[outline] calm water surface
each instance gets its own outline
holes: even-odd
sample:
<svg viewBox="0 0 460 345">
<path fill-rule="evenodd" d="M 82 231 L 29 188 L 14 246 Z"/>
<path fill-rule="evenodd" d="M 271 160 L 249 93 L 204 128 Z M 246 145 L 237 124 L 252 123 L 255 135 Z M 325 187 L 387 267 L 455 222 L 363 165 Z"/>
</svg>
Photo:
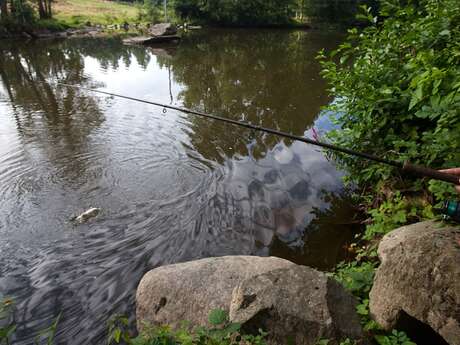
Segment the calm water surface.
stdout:
<svg viewBox="0 0 460 345">
<path fill-rule="evenodd" d="M 18 323 L 17 344 L 28 344 L 37 330 L 44 328 L 62 311 L 57 340 L 63 344 L 103 344 L 107 318 L 116 313 L 133 313 L 135 288 L 145 271 L 160 265 L 211 256 L 239 254 L 274 255 L 323 269 L 330 268 L 343 254 L 342 246 L 351 233 L 345 224 L 352 213 L 343 196 L 340 174 L 318 148 L 160 108 L 54 85 L 51 81 L 59 81 L 187 107 L 301 135 L 313 136 L 312 125 L 319 136 L 329 127 L 319 108 L 329 102 L 314 56 L 320 48 L 333 49 L 339 41 L 338 35 L 330 33 L 259 30 L 197 31 L 178 45 L 153 49 L 127 46 L 110 39 L 71 39 L 64 41 L 0 42 L 0 294 L 13 296 L 17 303 L 15 317 Z M 68 218 L 90 207 L 100 207 L 103 211 L 97 220 L 75 227 Z"/>
</svg>

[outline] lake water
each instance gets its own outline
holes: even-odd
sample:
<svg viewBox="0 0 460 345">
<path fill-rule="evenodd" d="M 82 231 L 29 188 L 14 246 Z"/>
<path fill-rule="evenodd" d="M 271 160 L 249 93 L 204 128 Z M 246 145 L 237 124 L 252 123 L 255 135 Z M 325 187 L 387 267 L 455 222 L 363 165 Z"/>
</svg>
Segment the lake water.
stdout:
<svg viewBox="0 0 460 345">
<path fill-rule="evenodd" d="M 103 344 L 108 317 L 117 313 L 133 315 L 135 289 L 142 275 L 148 270 L 161 265 L 212 256 L 246 254 L 278 256 L 321 269 L 329 269 L 346 254 L 342 246 L 350 238 L 351 228 L 347 225 L 353 213 L 343 190 L 340 174 L 319 148 L 153 106 L 55 85 L 54 80 L 194 109 L 281 130 L 298 135 L 321 137 L 330 125 L 319 109 L 330 102 L 314 56 L 320 48 L 334 49 L 341 37 L 333 33 L 275 30 L 213 30 L 196 32 L 184 38 L 180 44 L 153 48 L 126 46 L 116 39 L 70 39 L 62 41 L 0 42 L 0 293 L 15 298 L 18 329 L 15 343 L 27 344 L 61 312 L 63 316 L 58 328 L 57 341 L 63 344 Z M 102 208 L 101 216 L 88 223 L 76 226 L 68 219 L 90 207 Z"/>
</svg>

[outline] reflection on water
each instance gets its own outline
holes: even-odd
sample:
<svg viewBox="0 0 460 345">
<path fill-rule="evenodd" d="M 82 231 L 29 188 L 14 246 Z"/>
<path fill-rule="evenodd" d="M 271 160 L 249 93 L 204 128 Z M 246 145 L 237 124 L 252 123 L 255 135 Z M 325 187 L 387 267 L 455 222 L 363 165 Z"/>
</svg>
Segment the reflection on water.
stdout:
<svg viewBox="0 0 460 345">
<path fill-rule="evenodd" d="M 0 261 L 0 293 L 11 295 L 18 301 L 16 316 L 19 325 L 16 343 L 30 343 L 34 332 L 45 327 L 61 311 L 63 315 L 56 338 L 63 344 L 94 344 L 103 342 L 106 322 L 111 314 L 133 312 L 135 289 L 144 272 L 160 265 L 208 256 L 238 254 L 276 255 L 323 269 L 330 268 L 342 254 L 341 247 L 350 235 L 350 229 L 343 225 L 351 212 L 341 198 L 340 174 L 318 149 L 301 143 L 284 141 L 280 138 L 125 100 L 57 86 L 49 81 L 60 81 L 188 107 L 302 135 L 308 135 L 322 105 L 328 102 L 314 57 L 319 48 L 333 48 L 339 39 L 332 34 L 280 31 L 217 30 L 200 32 L 184 39 L 178 47 L 148 48 L 122 46 L 119 41 L 106 39 L 74 39 L 58 42 L 4 43 L 0 47 Z M 71 216 L 90 207 L 100 207 L 104 211 L 95 221 L 77 227 L 68 221 Z"/>
</svg>

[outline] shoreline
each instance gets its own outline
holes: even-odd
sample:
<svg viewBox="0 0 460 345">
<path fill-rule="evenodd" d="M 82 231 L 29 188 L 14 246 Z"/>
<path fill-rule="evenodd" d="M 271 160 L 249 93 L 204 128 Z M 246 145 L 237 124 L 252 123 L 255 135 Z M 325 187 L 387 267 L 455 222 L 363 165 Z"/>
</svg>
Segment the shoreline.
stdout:
<svg viewBox="0 0 460 345">
<path fill-rule="evenodd" d="M 74 37 L 107 37 L 114 36 L 123 38 L 146 34 L 150 26 L 156 24 L 142 23 L 129 23 L 119 24 L 115 23 L 106 25 L 87 23 L 90 25 L 84 25 L 76 27 L 69 26 L 63 23 L 56 22 L 49 27 L 40 25 L 41 24 L 25 26 L 14 24 L 0 24 L 0 40 L 24 40 L 47 39 L 56 39 Z M 184 30 L 185 32 L 208 29 L 213 30 L 220 29 L 227 30 L 231 29 L 238 30 L 270 29 L 279 30 L 310 31 L 332 31 L 345 30 L 345 26 L 336 25 L 329 23 L 293 23 L 295 24 L 271 25 L 255 25 L 251 26 L 245 25 L 199 25 L 199 29 L 189 29 L 183 24 L 176 24 L 179 30 Z M 189 24 L 190 28 L 195 26 Z"/>
</svg>

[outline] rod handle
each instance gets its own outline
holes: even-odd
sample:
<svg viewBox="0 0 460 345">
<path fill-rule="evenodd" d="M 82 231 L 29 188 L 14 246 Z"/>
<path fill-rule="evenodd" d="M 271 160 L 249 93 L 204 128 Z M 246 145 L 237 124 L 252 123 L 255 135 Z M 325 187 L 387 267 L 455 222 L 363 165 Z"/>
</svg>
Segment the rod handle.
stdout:
<svg viewBox="0 0 460 345">
<path fill-rule="evenodd" d="M 403 165 L 402 170 L 404 172 L 410 173 L 422 177 L 428 177 L 437 180 L 443 181 L 457 185 L 460 185 L 460 176 L 455 175 L 442 172 L 429 168 L 417 165 L 412 164 L 406 161 Z"/>
</svg>

